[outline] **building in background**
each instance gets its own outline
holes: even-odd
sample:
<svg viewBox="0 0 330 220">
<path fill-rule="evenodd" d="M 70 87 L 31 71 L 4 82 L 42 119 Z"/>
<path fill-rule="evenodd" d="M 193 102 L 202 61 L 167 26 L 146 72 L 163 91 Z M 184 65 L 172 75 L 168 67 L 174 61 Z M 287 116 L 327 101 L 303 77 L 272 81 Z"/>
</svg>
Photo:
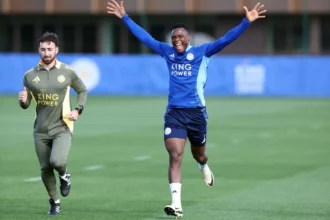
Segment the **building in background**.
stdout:
<svg viewBox="0 0 330 220">
<path fill-rule="evenodd" d="M 37 48 L 37 39 L 45 31 L 55 31 L 61 39 L 61 51 L 65 53 L 103 53 L 110 54 L 127 53 L 131 54 L 138 53 L 153 53 L 148 49 L 142 46 L 118 19 L 105 13 L 107 0 L 0 0 L 0 34 L 0 52 L 35 52 Z M 266 5 L 268 11 L 266 19 L 256 22 L 237 42 L 224 49 L 223 54 L 330 54 L 330 0 L 263 0 L 262 3 Z M 138 23 L 150 32 L 154 38 L 163 41 L 167 41 L 167 37 L 172 25 L 178 22 L 185 22 L 197 36 L 194 41 L 200 43 L 206 40 L 218 38 L 240 22 L 244 14 L 242 8 L 244 4 L 250 8 L 256 4 L 257 0 L 125 0 L 125 6 L 128 14 Z"/>
</svg>

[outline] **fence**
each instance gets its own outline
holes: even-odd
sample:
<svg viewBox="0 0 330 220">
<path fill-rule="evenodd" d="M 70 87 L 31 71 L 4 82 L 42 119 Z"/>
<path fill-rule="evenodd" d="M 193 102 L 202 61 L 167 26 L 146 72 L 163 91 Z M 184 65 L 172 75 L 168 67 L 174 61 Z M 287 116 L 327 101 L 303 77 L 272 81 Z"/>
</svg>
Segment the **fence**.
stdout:
<svg viewBox="0 0 330 220">
<path fill-rule="evenodd" d="M 216 56 L 210 59 L 208 71 L 208 79 L 205 91 L 206 96 L 267 96 L 302 97 L 330 97 L 330 57 L 310 56 Z M 90 95 L 118 95 L 143 96 L 166 95 L 168 91 L 168 83 L 169 77 L 165 61 L 160 57 L 156 55 L 119 55 L 114 56 L 108 55 L 103 55 L 63 54 L 58 56 L 59 60 L 72 66 L 76 69 L 79 75 L 88 86 Z M 0 94 L 17 94 L 22 88 L 22 80 L 25 72 L 37 64 L 39 60 L 38 54 L 0 54 L 0 63 L 1 67 L 0 82 Z"/>
</svg>

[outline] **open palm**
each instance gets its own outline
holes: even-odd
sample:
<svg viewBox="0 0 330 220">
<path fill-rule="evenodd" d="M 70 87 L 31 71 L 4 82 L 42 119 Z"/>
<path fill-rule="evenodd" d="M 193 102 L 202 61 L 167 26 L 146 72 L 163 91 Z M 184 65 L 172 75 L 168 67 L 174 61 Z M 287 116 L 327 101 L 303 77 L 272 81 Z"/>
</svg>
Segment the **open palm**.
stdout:
<svg viewBox="0 0 330 220">
<path fill-rule="evenodd" d="M 248 10 L 246 6 L 243 7 L 246 13 L 246 18 L 251 22 L 252 22 L 260 18 L 264 18 L 267 16 L 263 15 L 266 11 L 267 10 L 263 10 L 261 9 L 265 6 L 259 3 L 257 4 L 256 4 L 254 8 L 250 11 Z"/>
<path fill-rule="evenodd" d="M 110 1 L 112 2 L 108 2 L 107 11 L 107 13 L 116 15 L 117 17 L 122 18 L 125 14 L 125 9 L 123 3 L 123 1 L 119 2 L 121 3 L 119 4 L 114 0 Z"/>
</svg>

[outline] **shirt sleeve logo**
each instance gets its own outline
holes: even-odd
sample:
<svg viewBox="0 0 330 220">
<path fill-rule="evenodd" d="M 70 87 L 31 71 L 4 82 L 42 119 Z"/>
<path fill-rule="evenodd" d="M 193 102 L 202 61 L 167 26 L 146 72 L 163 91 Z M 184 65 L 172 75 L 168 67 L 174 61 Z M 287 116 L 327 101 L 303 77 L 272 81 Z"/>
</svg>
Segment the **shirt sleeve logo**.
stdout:
<svg viewBox="0 0 330 220">
<path fill-rule="evenodd" d="M 194 59 L 194 54 L 190 53 L 188 53 L 186 57 L 188 61 L 189 60 L 190 61 Z"/>
<path fill-rule="evenodd" d="M 65 77 L 63 75 L 59 75 L 57 78 L 57 79 L 59 83 L 63 83 L 65 81 Z"/>
</svg>

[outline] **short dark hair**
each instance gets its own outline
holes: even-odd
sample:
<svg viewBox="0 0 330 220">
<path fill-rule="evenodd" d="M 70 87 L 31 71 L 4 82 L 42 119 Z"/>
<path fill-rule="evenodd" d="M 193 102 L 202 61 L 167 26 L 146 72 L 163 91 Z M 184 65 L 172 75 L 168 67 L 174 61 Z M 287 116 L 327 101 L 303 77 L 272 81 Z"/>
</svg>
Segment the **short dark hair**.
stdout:
<svg viewBox="0 0 330 220">
<path fill-rule="evenodd" d="M 56 34 L 52 32 L 45 32 L 38 40 L 38 45 L 40 45 L 40 43 L 46 42 L 50 41 L 48 42 L 53 42 L 55 45 L 56 46 L 58 47 L 59 45 L 59 39 L 57 35 L 58 34 Z"/>
<path fill-rule="evenodd" d="M 182 23 L 179 23 L 175 24 L 172 28 L 172 30 L 179 28 L 182 28 L 185 29 L 189 34 L 190 32 L 189 28 L 184 24 Z"/>
</svg>

